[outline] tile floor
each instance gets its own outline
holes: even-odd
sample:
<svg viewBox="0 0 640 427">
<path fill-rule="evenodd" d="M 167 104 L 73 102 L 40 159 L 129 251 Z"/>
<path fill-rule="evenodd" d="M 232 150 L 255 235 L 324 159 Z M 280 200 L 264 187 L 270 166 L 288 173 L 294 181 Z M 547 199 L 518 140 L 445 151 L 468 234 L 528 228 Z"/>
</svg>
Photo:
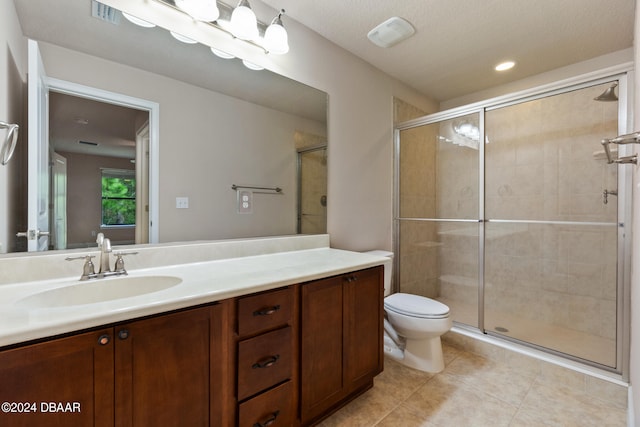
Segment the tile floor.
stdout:
<svg viewBox="0 0 640 427">
<path fill-rule="evenodd" d="M 445 343 L 444 350 L 446 367 L 444 371 L 434 375 L 408 368 L 387 358 L 384 372 L 376 378 L 374 387 L 322 422 L 321 427 L 343 426 L 354 427 L 411 427 L 424 426 L 447 427 L 552 426 L 601 427 L 606 426 L 625 427 L 627 418 L 626 402 L 619 392 L 608 395 L 606 383 L 593 394 L 571 383 L 572 371 L 568 374 L 559 368 L 528 369 L 516 364 L 500 363 L 477 354 L 462 350 Z"/>
</svg>

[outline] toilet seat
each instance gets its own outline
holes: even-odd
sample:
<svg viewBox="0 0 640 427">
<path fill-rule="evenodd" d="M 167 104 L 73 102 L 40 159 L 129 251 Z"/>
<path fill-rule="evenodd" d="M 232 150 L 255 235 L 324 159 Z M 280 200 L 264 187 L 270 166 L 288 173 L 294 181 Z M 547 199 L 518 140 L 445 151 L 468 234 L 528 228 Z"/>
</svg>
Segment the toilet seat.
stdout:
<svg viewBox="0 0 640 427">
<path fill-rule="evenodd" d="M 440 319 L 449 317 L 449 307 L 444 304 L 432 299 L 417 295 L 401 293 L 397 293 L 389 296 L 384 299 L 384 308 L 402 315 L 420 318 L 431 319 Z"/>
</svg>

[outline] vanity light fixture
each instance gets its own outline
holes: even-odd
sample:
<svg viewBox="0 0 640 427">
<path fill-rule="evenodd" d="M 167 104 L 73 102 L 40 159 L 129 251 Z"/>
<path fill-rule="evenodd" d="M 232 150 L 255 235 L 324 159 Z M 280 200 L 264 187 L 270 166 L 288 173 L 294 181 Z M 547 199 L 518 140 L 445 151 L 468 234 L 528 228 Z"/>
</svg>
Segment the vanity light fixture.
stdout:
<svg viewBox="0 0 640 427">
<path fill-rule="evenodd" d="M 257 39 L 259 35 L 256 16 L 251 7 L 248 0 L 240 0 L 235 9 L 233 10 L 230 22 L 230 28 L 233 35 L 242 40 L 253 40 Z"/>
<path fill-rule="evenodd" d="M 506 62 L 499 63 L 499 64 L 495 66 L 495 70 L 500 72 L 501 71 L 506 71 L 511 69 L 515 66 L 515 62 L 513 61 L 504 61 Z"/>
<path fill-rule="evenodd" d="M 197 20 L 205 22 L 212 22 L 217 20 L 220 15 L 216 0 L 174 0 L 176 6 Z"/>
<path fill-rule="evenodd" d="M 265 48 L 270 52 L 276 54 L 285 54 L 289 51 L 288 34 L 283 26 L 281 18 L 285 11 L 286 10 L 282 9 L 273 20 L 265 32 L 264 39 Z"/>
<path fill-rule="evenodd" d="M 248 0 L 239 0 L 238 5 L 234 8 L 222 2 L 219 3 L 215 0 L 154 0 L 171 8 L 175 11 L 186 14 L 196 21 L 199 21 L 207 25 L 200 27 L 206 31 L 208 26 L 229 36 L 236 40 L 255 46 L 263 50 L 265 54 L 285 54 L 289 51 L 288 34 L 281 20 L 286 10 L 281 9 L 268 26 L 264 23 L 257 20 L 256 16 L 251 7 Z M 123 16 L 136 25 L 150 28 L 156 25 L 126 13 L 122 12 Z M 170 30 L 171 35 L 179 41 L 190 44 L 198 43 L 198 41 Z M 228 59 L 236 57 L 209 44 L 212 53 L 221 58 Z M 253 62 L 242 60 L 245 66 L 253 70 L 261 70 L 265 68 Z"/>
<path fill-rule="evenodd" d="M 197 41 L 190 38 L 182 35 L 173 31 L 170 31 L 170 34 L 177 40 L 184 43 L 189 44 L 195 44 L 198 42 Z"/>
<path fill-rule="evenodd" d="M 154 24 L 134 16 L 124 12 L 122 12 L 122 14 L 126 19 L 132 23 L 141 27 L 148 28 L 153 28 L 157 25 Z"/>
<path fill-rule="evenodd" d="M 243 65 L 249 69 L 251 70 L 258 71 L 262 70 L 265 68 L 261 66 L 254 63 L 250 62 L 246 60 L 242 60 Z"/>
<path fill-rule="evenodd" d="M 226 59 L 231 59 L 235 58 L 235 56 L 221 50 L 212 47 L 210 48 L 212 52 L 212 53 L 221 58 Z"/>
</svg>

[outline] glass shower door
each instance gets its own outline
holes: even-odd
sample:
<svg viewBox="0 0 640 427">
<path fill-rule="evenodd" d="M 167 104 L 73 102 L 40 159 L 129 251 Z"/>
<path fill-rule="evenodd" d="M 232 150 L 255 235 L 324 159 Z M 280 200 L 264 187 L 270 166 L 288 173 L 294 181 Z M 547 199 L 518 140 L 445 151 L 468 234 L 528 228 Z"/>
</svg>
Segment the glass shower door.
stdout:
<svg viewBox="0 0 640 427">
<path fill-rule="evenodd" d="M 322 234 L 326 233 L 327 227 L 327 146 L 298 150 L 298 218 L 297 231 L 301 234 Z"/>
<path fill-rule="evenodd" d="M 397 251 L 400 291 L 424 296 L 442 301 L 450 307 L 452 319 L 478 328 L 479 238 L 480 227 L 479 208 L 480 194 L 479 175 L 480 145 L 479 112 L 461 117 L 436 122 L 400 131 L 398 159 L 397 219 L 398 233 Z"/>
<path fill-rule="evenodd" d="M 485 118 L 486 139 L 485 154 L 485 277 L 484 282 L 485 332 L 501 335 L 611 367 L 616 368 L 617 299 L 618 199 L 615 194 L 618 188 L 617 165 L 608 165 L 601 152 L 600 140 L 618 134 L 618 102 L 598 102 L 593 99 L 610 85 L 605 84 L 576 90 L 487 111 Z"/>
</svg>

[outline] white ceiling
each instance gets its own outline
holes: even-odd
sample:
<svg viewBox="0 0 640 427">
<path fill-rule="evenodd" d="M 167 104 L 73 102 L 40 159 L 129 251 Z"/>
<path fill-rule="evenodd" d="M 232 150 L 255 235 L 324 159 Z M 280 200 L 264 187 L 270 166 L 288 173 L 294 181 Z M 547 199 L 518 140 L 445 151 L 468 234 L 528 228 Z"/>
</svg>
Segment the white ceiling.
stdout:
<svg viewBox="0 0 640 427">
<path fill-rule="evenodd" d="M 630 47 L 633 43 L 634 0 L 338 0 L 261 0 L 251 0 L 260 8 L 285 9 L 284 26 L 289 18 L 298 21 L 326 38 L 429 97 L 444 101 Z M 295 92 L 288 89 L 295 82 L 272 73 L 247 71 L 238 61 L 221 60 L 212 55 L 206 47 L 199 45 L 185 47 L 171 38 L 166 31 L 142 29 L 123 20 L 118 26 L 91 18 L 91 0 L 14 0 L 23 31 L 26 36 L 161 74 L 253 102 L 319 120 L 325 120 L 326 110 L 323 92 L 298 84 Z M 405 18 L 416 28 L 416 35 L 389 49 L 379 48 L 365 37 L 371 28 L 393 16 Z M 504 59 L 516 60 L 517 66 L 509 72 L 498 73 L 493 70 L 494 65 Z M 243 84 L 232 83 L 233 78 L 243 74 Z M 215 73 L 201 73 L 202 69 L 215 69 Z"/>
<path fill-rule="evenodd" d="M 49 128 L 50 144 L 56 152 L 70 152 L 135 159 L 136 155 L 135 144 L 137 127 L 148 119 L 148 112 L 59 93 L 51 92 L 49 98 L 50 113 Z"/>
<path fill-rule="evenodd" d="M 633 43 L 634 11 L 635 0 L 348 0 L 262 0 L 274 8 L 286 10 L 284 26 L 288 17 L 299 22 L 390 75 L 436 100 L 443 101 L 631 47 Z M 393 15 L 409 20 L 417 31 L 413 37 L 389 49 L 377 47 L 367 39 L 367 32 Z M 518 63 L 512 71 L 499 74 L 492 69 L 498 62 L 510 58 Z"/>
</svg>

